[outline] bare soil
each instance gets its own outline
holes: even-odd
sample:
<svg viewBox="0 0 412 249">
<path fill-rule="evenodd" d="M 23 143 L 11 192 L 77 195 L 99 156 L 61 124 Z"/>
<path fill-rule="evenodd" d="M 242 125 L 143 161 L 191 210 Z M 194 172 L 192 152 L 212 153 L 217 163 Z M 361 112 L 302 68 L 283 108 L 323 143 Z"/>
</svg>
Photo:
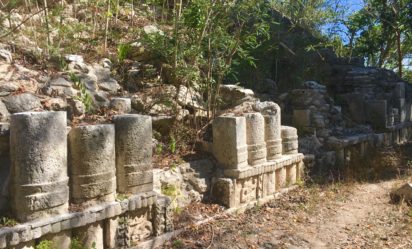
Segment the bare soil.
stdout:
<svg viewBox="0 0 412 249">
<path fill-rule="evenodd" d="M 165 244 L 162 248 L 323 248 L 412 248 L 412 208 L 403 203 L 392 204 L 389 194 L 392 190 L 411 180 L 410 175 L 398 176 L 391 179 L 377 180 L 370 182 L 331 183 L 322 185 L 313 184 L 301 187 L 262 206 L 256 207 L 241 214 L 224 215 L 206 224 L 187 227 L 183 233 Z M 409 160 L 401 160 L 404 166 Z M 405 152 L 410 152 L 410 146 Z"/>
</svg>

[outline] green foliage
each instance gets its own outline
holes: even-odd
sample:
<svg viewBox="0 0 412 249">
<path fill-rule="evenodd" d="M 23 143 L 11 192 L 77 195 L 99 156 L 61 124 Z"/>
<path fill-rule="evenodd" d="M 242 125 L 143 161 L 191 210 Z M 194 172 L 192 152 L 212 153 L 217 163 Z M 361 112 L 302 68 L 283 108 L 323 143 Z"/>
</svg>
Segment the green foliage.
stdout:
<svg viewBox="0 0 412 249">
<path fill-rule="evenodd" d="M 37 245 L 36 245 L 35 249 L 54 249 L 56 248 L 53 243 L 52 241 L 48 240 L 43 240 Z"/>
<path fill-rule="evenodd" d="M 92 112 L 94 110 L 93 103 L 93 99 L 89 92 L 88 92 L 86 87 L 84 83 L 74 74 L 71 74 L 70 76 L 70 80 L 73 81 L 76 88 L 79 89 L 79 95 L 74 98 L 80 101 L 84 104 L 86 110 L 84 110 L 88 113 Z"/>
<path fill-rule="evenodd" d="M 183 195 L 181 190 L 179 186 L 170 184 L 162 184 L 161 189 L 161 193 L 171 198 L 171 206 L 176 214 L 179 214 L 182 210 L 178 205 L 177 201 L 179 198 L 183 198 Z"/>
<path fill-rule="evenodd" d="M 124 61 L 130 55 L 131 49 L 131 48 L 130 44 L 119 44 L 117 49 L 118 53 L 118 59 L 120 63 Z"/>
<path fill-rule="evenodd" d="M 172 154 L 175 154 L 176 152 L 176 138 L 175 140 L 174 136 L 170 136 L 170 141 L 169 148 Z"/>
<path fill-rule="evenodd" d="M 4 226 L 6 227 L 10 227 L 14 226 L 18 224 L 16 220 L 12 218 L 5 216 L 1 216 L 0 219 L 0 227 Z"/>
<path fill-rule="evenodd" d="M 184 248 L 184 244 L 182 240 L 177 239 L 173 241 L 172 246 L 173 248 L 178 249 Z"/>
</svg>

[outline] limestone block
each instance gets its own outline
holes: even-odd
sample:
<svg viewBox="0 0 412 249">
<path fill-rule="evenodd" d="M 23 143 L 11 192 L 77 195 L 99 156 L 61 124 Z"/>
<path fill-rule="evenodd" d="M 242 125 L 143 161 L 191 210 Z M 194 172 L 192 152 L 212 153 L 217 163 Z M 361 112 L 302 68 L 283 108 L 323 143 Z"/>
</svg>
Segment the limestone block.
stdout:
<svg viewBox="0 0 412 249">
<path fill-rule="evenodd" d="M 307 109 L 303 110 L 293 110 L 293 122 L 294 126 L 299 127 L 305 128 L 306 127 L 310 127 L 311 125 L 311 110 Z"/>
<path fill-rule="evenodd" d="M 234 200 L 235 193 L 234 186 L 234 181 L 237 181 L 229 178 L 219 178 L 214 181 L 212 189 L 212 195 L 216 200 L 216 201 L 225 206 L 229 208 L 234 207 L 236 204 Z"/>
<path fill-rule="evenodd" d="M 397 83 L 393 93 L 394 95 L 392 96 L 396 99 L 401 98 L 405 98 L 405 83 L 401 82 Z"/>
<path fill-rule="evenodd" d="M 146 116 L 134 114 L 130 114 L 128 115 L 119 115 L 114 117 L 116 144 L 116 170 L 118 191 L 122 193 L 128 192 L 136 194 L 153 190 L 153 175 L 148 172 L 152 172 L 152 121 L 150 116 Z"/>
<path fill-rule="evenodd" d="M 173 230 L 173 214 L 171 202 L 171 199 L 165 196 L 159 196 L 155 203 L 154 207 L 153 228 L 153 234 L 154 236 L 158 236 L 167 232 L 169 232 Z"/>
<path fill-rule="evenodd" d="M 236 180 L 235 193 L 235 201 L 236 205 L 240 205 L 249 203 L 254 201 L 257 200 L 258 177 L 254 176 L 256 177 L 252 177 L 243 179 L 238 179 Z"/>
<path fill-rule="evenodd" d="M 67 147 L 66 124 L 66 112 L 29 112 L 27 113 L 18 113 L 11 116 L 10 135 L 11 150 L 12 176 L 12 194 L 13 211 L 18 219 L 22 222 L 55 214 L 67 213 L 69 193 L 67 171 Z"/>
<path fill-rule="evenodd" d="M 80 126 L 72 129 L 69 133 L 69 170 L 72 181 L 71 188 L 72 201 L 75 203 L 82 203 L 85 207 L 98 202 L 115 201 L 116 181 L 115 172 L 116 168 L 115 155 L 115 132 L 114 125 L 106 124 L 108 125 L 92 125 Z"/>
<path fill-rule="evenodd" d="M 399 110 L 399 120 L 401 123 L 406 121 L 407 112 L 407 108 L 405 99 L 404 98 L 400 98 L 395 101 L 395 105 Z"/>
<path fill-rule="evenodd" d="M 280 168 L 275 171 L 276 179 L 275 181 L 276 185 L 276 191 L 278 191 L 286 186 L 286 180 L 287 182 L 286 175 L 286 170 L 283 166 L 282 168 Z"/>
<path fill-rule="evenodd" d="M 247 164 L 247 157 L 248 157 L 246 141 L 246 121 L 244 117 L 224 116 L 216 118 L 213 122 L 213 153 L 219 164 L 225 168 L 230 169 L 239 169 L 244 168 Z"/>
<path fill-rule="evenodd" d="M 372 125 L 375 129 L 384 129 L 386 126 L 386 120 L 388 119 L 387 110 L 387 101 L 385 100 L 370 100 L 366 102 L 365 109 L 366 119 L 368 123 Z"/>
<path fill-rule="evenodd" d="M 296 164 L 293 164 L 286 167 L 286 184 L 287 186 L 294 185 L 296 183 L 297 179 L 297 168 Z"/>
<path fill-rule="evenodd" d="M 263 116 L 259 113 L 250 113 L 245 115 L 246 123 L 246 138 L 248 154 L 248 163 L 253 166 L 254 165 L 258 165 L 264 163 L 266 160 L 266 153 L 265 130 L 265 121 Z"/>
<path fill-rule="evenodd" d="M 279 113 L 275 115 L 267 115 L 263 118 L 265 118 L 265 138 L 267 150 L 267 160 L 272 160 L 281 157 L 282 153 L 282 149 L 281 128 L 281 123 L 280 110 L 279 108 Z"/>
<path fill-rule="evenodd" d="M 35 245 L 34 241 L 29 241 L 31 242 L 21 243 L 17 245 L 8 247 L 8 249 L 35 249 Z"/>
<path fill-rule="evenodd" d="M 42 237 L 41 240 L 47 240 L 52 242 L 53 246 L 53 248 L 66 249 L 70 249 L 71 241 L 71 230 L 67 230 L 56 234 L 49 234 Z"/>
<path fill-rule="evenodd" d="M 298 142 L 297 129 L 293 127 L 285 126 L 281 126 L 282 147 L 282 150 L 283 154 L 294 154 L 298 152 Z"/>
<path fill-rule="evenodd" d="M 103 249 L 104 249 L 104 243 L 103 226 L 102 222 L 98 222 L 84 226 L 78 228 L 73 230 L 73 237 L 78 239 L 82 245 L 86 248 Z"/>
<path fill-rule="evenodd" d="M 120 113 L 130 113 L 131 111 L 131 99 L 129 98 L 112 98 L 110 102 L 110 106 L 111 108 L 112 109 L 119 112 Z"/>
<path fill-rule="evenodd" d="M 153 226 L 151 222 L 151 212 L 150 208 L 146 208 L 142 209 L 138 209 L 129 213 L 128 222 L 127 221 L 128 231 L 128 237 L 130 240 L 130 244 L 135 244 L 144 240 L 148 238 L 152 235 L 153 231 Z"/>
<path fill-rule="evenodd" d="M 303 181 L 304 179 L 304 172 L 305 164 L 302 160 L 301 162 L 297 163 L 296 168 L 296 180 L 299 181 Z"/>
<path fill-rule="evenodd" d="M 264 174 L 264 192 L 263 196 L 269 196 L 275 194 L 276 190 L 276 175 L 274 171 Z"/>
<path fill-rule="evenodd" d="M 106 249 L 113 249 L 117 248 L 118 244 L 116 243 L 117 237 L 117 233 L 119 225 L 119 223 L 117 218 L 112 218 L 104 221 L 104 234 L 105 232 L 104 241 L 104 245 Z"/>
</svg>

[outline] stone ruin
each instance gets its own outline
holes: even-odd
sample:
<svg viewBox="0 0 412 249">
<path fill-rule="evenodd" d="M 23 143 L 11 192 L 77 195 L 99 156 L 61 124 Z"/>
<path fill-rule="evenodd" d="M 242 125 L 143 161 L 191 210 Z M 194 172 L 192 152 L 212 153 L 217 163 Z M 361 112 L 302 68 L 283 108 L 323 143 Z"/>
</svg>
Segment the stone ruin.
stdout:
<svg viewBox="0 0 412 249">
<path fill-rule="evenodd" d="M 0 229 L 0 248 L 34 248 L 35 244 L 42 240 L 50 240 L 61 248 L 69 248 L 72 238 L 77 238 L 86 248 L 120 248 L 131 247 L 152 236 L 156 236 L 172 230 L 168 207 L 169 199 L 153 191 L 152 150 L 152 125 L 150 116 L 134 115 L 119 115 L 114 117 L 114 124 L 84 125 L 67 130 L 66 112 L 28 112 L 11 115 L 10 132 L 10 158 L 11 164 L 9 201 L 13 215 L 21 224 Z"/>
<path fill-rule="evenodd" d="M 299 140 L 300 150 L 309 158 L 309 154 L 313 154 L 312 162 L 324 168 L 341 167 L 349 163 L 354 157 L 365 158 L 371 150 L 382 147 L 405 143 L 411 138 L 412 126 L 412 89 L 408 83 L 401 80 L 395 74 L 389 70 L 350 65 L 332 65 L 330 79 L 325 80 L 326 86 L 310 81 L 304 83 L 302 87 L 293 90 L 279 97 L 279 102 L 282 107 L 283 115 L 287 124 L 291 124 L 298 128 L 302 135 Z"/>
<path fill-rule="evenodd" d="M 8 192 L 3 190 L 0 196 L 0 209 L 8 208 L 19 223 L 12 227 L 0 227 L 0 248 L 33 248 L 43 240 L 51 241 L 63 249 L 69 248 L 72 240 L 76 239 L 87 248 L 146 248 L 155 246 L 157 236 L 165 236 L 173 230 L 171 200 L 167 197 L 154 191 L 152 159 L 152 117 L 135 114 L 116 115 L 113 119 L 113 124 L 98 124 L 82 125 L 71 128 L 67 127 L 66 112 L 24 112 L 11 115 L 9 133 L 3 132 L 0 137 L 2 158 L 8 157 L 11 164 L 8 180 L 1 178 L 3 188 L 9 186 Z M 268 113 L 251 112 L 240 115 L 228 114 L 216 118 L 213 123 L 213 142 L 211 146 L 213 154 L 217 162 L 207 179 L 200 175 L 198 180 L 205 181 L 211 186 L 205 186 L 214 200 L 229 208 L 242 209 L 274 198 L 277 193 L 286 191 L 303 177 L 303 154 L 298 153 L 298 137 L 296 128 L 281 125 L 280 107 L 273 103 L 275 109 Z M 7 131 L 8 127 L 3 122 L 1 131 Z"/>
<path fill-rule="evenodd" d="M 219 176 L 215 178 L 212 188 L 212 196 L 220 203 L 230 208 L 254 204 L 258 202 L 262 203 L 271 198 L 277 193 L 293 185 L 302 178 L 303 166 L 303 154 L 298 153 L 298 140 L 297 131 L 294 127 L 281 126 L 281 118 L 280 109 L 276 104 L 277 108 L 272 114 L 264 115 L 260 113 L 248 113 L 241 116 L 227 115 L 216 118 L 213 123 L 213 137 L 212 152 L 217 161 L 221 172 Z"/>
</svg>

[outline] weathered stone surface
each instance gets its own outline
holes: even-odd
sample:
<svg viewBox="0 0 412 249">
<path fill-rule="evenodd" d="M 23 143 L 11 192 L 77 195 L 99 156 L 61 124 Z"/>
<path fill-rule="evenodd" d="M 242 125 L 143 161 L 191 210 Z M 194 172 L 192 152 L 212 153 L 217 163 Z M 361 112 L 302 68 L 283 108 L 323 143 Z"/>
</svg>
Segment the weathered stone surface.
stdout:
<svg viewBox="0 0 412 249">
<path fill-rule="evenodd" d="M 303 128 L 310 127 L 311 125 L 311 111 L 307 109 L 303 110 L 293 110 L 293 124 L 294 126 Z"/>
<path fill-rule="evenodd" d="M 0 58 L 3 60 L 7 63 L 12 63 L 13 59 L 12 60 L 12 55 L 10 51 L 5 49 L 0 48 Z"/>
<path fill-rule="evenodd" d="M 96 222 L 96 223 L 81 227 L 73 230 L 73 235 L 77 238 L 78 238 L 82 245 L 87 248 L 104 249 L 104 240 L 103 227 L 102 222 Z"/>
<path fill-rule="evenodd" d="M 70 116 L 80 116 L 86 113 L 86 108 L 84 104 L 79 100 L 75 99 L 69 99 L 67 100 L 68 104 L 68 109 Z"/>
<path fill-rule="evenodd" d="M 60 249 L 70 249 L 71 241 L 71 236 L 72 234 L 70 230 L 66 230 L 68 231 L 63 231 L 56 234 L 50 233 L 52 234 L 48 234 L 42 237 L 41 240 L 47 240 L 52 242 L 54 246 Z"/>
<path fill-rule="evenodd" d="M 216 158 L 221 166 L 228 169 L 239 169 L 247 166 L 247 158 L 248 156 L 246 140 L 246 121 L 245 117 L 222 116 L 217 118 L 213 122 L 213 153 Z"/>
<path fill-rule="evenodd" d="M 4 122 L 9 120 L 10 113 L 9 112 L 7 109 L 6 105 L 0 100 L 0 122 Z"/>
<path fill-rule="evenodd" d="M 42 106 L 38 97 L 30 93 L 24 93 L 22 94 L 9 96 L 4 98 L 3 101 L 7 108 L 10 113 L 15 113 L 29 111 L 37 109 L 41 109 Z"/>
<path fill-rule="evenodd" d="M 115 132 L 114 125 L 89 125 L 72 128 L 69 134 L 69 158 L 70 165 L 69 169 L 70 175 L 72 181 L 71 188 L 72 201 L 79 204 L 88 205 L 103 201 L 114 201 L 115 196 L 116 184 L 115 172 L 116 168 L 115 161 Z"/>
<path fill-rule="evenodd" d="M 407 183 L 405 184 L 399 188 L 391 192 L 390 196 L 393 201 L 398 202 L 402 200 L 410 204 L 412 204 L 412 183 Z"/>
<path fill-rule="evenodd" d="M 263 118 L 265 118 L 265 139 L 267 150 L 267 160 L 272 160 L 278 158 L 282 155 L 282 150 L 281 127 L 281 116 L 280 109 L 277 114 L 267 115 Z"/>
<path fill-rule="evenodd" d="M 280 117 L 280 113 L 281 111 L 279 105 L 273 102 L 267 101 L 263 102 L 257 101 L 253 106 L 253 110 L 254 110 L 261 113 L 265 115 L 279 115 L 279 119 Z"/>
<path fill-rule="evenodd" d="M 49 214 L 58 214 L 67 211 L 68 196 L 67 157 L 66 112 L 51 112 L 29 113 L 17 113 L 11 116 L 10 142 L 11 146 L 12 177 L 13 179 L 12 196 L 13 210 L 17 218 L 21 221 L 26 221 L 47 216 Z"/>
<path fill-rule="evenodd" d="M 153 226 L 151 220 L 152 216 L 150 211 L 152 210 L 145 208 L 143 209 L 138 209 L 135 211 L 129 213 L 128 222 L 127 224 L 128 228 L 128 238 L 129 238 L 131 242 L 136 243 L 140 242 L 150 237 L 153 232 Z"/>
<path fill-rule="evenodd" d="M 263 116 L 259 113 L 250 113 L 245 115 L 246 123 L 246 139 L 248 154 L 248 163 L 251 165 L 257 165 L 266 162 L 266 154 L 265 131 L 265 121 Z"/>
<path fill-rule="evenodd" d="M 150 176 L 144 177 L 145 183 L 133 181 L 133 179 L 137 179 L 143 172 L 151 170 L 152 166 L 151 162 L 152 158 L 152 122 L 150 116 L 146 116 L 134 114 L 135 115 L 130 114 L 128 115 L 119 115 L 114 117 L 116 140 L 116 170 L 118 191 L 124 193 L 124 192 L 139 193 L 143 192 L 147 189 L 153 188 L 152 181 L 150 182 Z"/>
<path fill-rule="evenodd" d="M 202 96 L 195 89 L 186 87 L 187 86 L 181 85 L 179 88 L 177 95 L 177 102 L 181 105 L 185 107 L 188 107 L 198 109 L 204 109 L 205 105 Z"/>
<path fill-rule="evenodd" d="M 120 113 L 130 113 L 131 111 L 131 99 L 129 98 L 112 98 L 110 103 L 110 107 L 114 110 Z"/>
<path fill-rule="evenodd" d="M 253 90 L 243 88 L 239 86 L 235 85 L 221 85 L 220 88 L 220 93 L 223 103 L 223 108 L 236 106 L 248 99 L 249 99 L 253 98 L 254 94 Z"/>
<path fill-rule="evenodd" d="M 282 126 L 281 128 L 282 144 L 282 148 L 283 154 L 294 154 L 298 152 L 298 142 L 297 129 L 293 127 L 286 126 Z"/>
</svg>

